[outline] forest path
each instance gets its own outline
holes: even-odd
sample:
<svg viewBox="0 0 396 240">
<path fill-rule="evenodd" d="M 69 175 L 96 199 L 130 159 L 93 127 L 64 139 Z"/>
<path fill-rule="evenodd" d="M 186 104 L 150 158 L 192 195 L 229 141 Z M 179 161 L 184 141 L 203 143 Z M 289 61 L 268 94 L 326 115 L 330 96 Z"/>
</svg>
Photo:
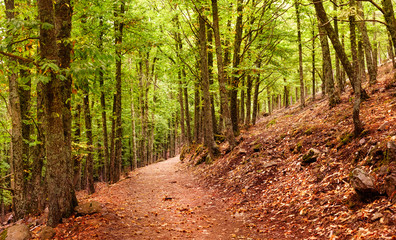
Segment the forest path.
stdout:
<svg viewBox="0 0 396 240">
<path fill-rule="evenodd" d="M 221 239 L 258 239 L 257 232 L 248 228 L 246 223 L 241 215 L 232 216 L 223 200 L 212 190 L 206 189 L 198 185 L 192 173 L 180 164 L 179 156 L 142 168 L 130 173 L 130 177 L 109 187 L 104 187 L 83 201 L 95 200 L 105 205 L 105 209 L 101 213 L 90 216 L 83 221 L 76 218 L 78 225 L 74 226 L 71 234 L 78 239 L 114 239 L 118 240 L 141 239 L 206 239 L 210 240 Z"/>
</svg>

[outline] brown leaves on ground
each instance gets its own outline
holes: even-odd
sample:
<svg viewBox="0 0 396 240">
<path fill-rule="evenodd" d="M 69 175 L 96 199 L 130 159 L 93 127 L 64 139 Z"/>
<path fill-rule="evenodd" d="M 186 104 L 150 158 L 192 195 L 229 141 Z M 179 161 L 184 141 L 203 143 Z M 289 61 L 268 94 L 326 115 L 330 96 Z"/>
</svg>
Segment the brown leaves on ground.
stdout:
<svg viewBox="0 0 396 240">
<path fill-rule="evenodd" d="M 246 216 L 255 220 L 251 226 L 252 231 L 260 232 L 263 239 L 273 238 L 278 239 L 396 239 L 396 207 L 385 197 L 380 197 L 369 203 L 359 201 L 349 183 L 349 174 L 354 167 L 362 165 L 374 175 L 381 163 L 367 163 L 369 149 L 373 146 L 382 147 L 387 141 L 396 141 L 396 87 L 389 82 L 394 81 L 394 74 L 391 69 L 391 65 L 382 66 L 378 84 L 367 88 L 370 98 L 361 105 L 361 119 L 366 129 L 362 136 L 355 138 L 353 134 L 352 109 L 353 95 L 350 89 L 342 95 L 341 104 L 329 109 L 327 99 L 312 101 L 302 110 L 297 106 L 275 112 L 272 116 L 262 119 L 257 125 L 242 132 L 239 144 L 235 149 L 211 165 L 200 165 L 197 170 L 207 186 L 215 186 L 223 191 L 232 203 L 229 208 L 235 215 Z M 316 161 L 305 167 L 301 166 L 302 155 L 312 148 L 316 149 L 321 153 Z M 187 155 L 185 162 L 191 161 Z"/>
</svg>

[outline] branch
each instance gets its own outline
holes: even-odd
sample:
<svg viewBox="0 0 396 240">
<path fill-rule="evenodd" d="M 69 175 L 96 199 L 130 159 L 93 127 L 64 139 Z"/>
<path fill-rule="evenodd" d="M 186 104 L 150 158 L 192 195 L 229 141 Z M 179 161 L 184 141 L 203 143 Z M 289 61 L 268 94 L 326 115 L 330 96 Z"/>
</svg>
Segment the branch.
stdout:
<svg viewBox="0 0 396 240">
<path fill-rule="evenodd" d="M 12 136 L 12 135 L 7 129 L 3 122 L 4 121 L 0 121 L 0 122 L 4 129 L 10 136 L 11 138 Z"/>
<path fill-rule="evenodd" d="M 359 1 L 366 1 L 371 3 L 380 11 L 384 14 L 385 14 L 383 9 L 376 3 L 372 0 L 356 0 Z"/>
<path fill-rule="evenodd" d="M 384 22 L 377 20 L 371 19 L 367 19 L 369 20 L 355 20 L 355 22 L 377 22 L 386 26 L 388 26 L 388 24 Z M 349 20 L 339 20 L 337 21 L 345 22 L 349 22 Z"/>
<path fill-rule="evenodd" d="M 0 186 L 0 189 L 6 190 L 11 192 L 14 193 L 14 189 L 4 187 Z"/>
<path fill-rule="evenodd" d="M 29 40 L 34 40 L 32 39 L 37 40 L 40 38 L 38 37 L 31 37 L 27 38 L 13 42 L 9 45 L 12 45 L 23 42 Z"/>
<path fill-rule="evenodd" d="M 1 178 L 0 177 L 0 181 L 1 181 L 6 178 L 13 175 L 13 173 L 12 173 L 10 174 L 9 174 Z"/>
<path fill-rule="evenodd" d="M 10 110 L 8 106 L 8 102 L 6 98 L 0 93 L 0 97 L 4 100 L 8 114 L 11 115 L 10 112 Z"/>
<path fill-rule="evenodd" d="M 213 29 L 213 26 L 209 19 L 204 15 L 202 13 L 198 8 L 196 5 L 194 0 L 191 0 L 192 4 L 193 2 L 194 8 L 199 15 L 207 24 L 208 25 Z"/>
<path fill-rule="evenodd" d="M 20 56 L 9 53 L 4 52 L 0 51 L 0 54 L 14 59 L 24 62 L 29 63 L 33 63 L 37 66 L 39 65 L 33 61 L 35 60 L 26 58 Z"/>
</svg>

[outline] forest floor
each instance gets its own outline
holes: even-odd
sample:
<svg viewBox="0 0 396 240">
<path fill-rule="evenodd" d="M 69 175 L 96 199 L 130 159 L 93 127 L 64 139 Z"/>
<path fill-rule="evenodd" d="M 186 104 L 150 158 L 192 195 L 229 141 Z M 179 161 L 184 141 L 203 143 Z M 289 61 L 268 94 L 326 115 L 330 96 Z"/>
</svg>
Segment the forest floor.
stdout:
<svg viewBox="0 0 396 240">
<path fill-rule="evenodd" d="M 232 216 L 223 200 L 216 190 L 208 190 L 198 185 L 193 174 L 180 163 L 179 156 L 131 172 L 128 177 L 117 183 L 109 186 L 99 185 L 95 194 L 89 196 L 81 192 L 78 195 L 80 203 L 96 201 L 102 204 L 103 208 L 101 212 L 95 214 L 70 218 L 56 228 L 57 234 L 55 239 L 76 239 L 87 240 L 91 239 L 112 240 L 147 239 L 214 239 L 257 239 L 257 233 L 247 228 L 248 224 L 240 215 Z"/>
<path fill-rule="evenodd" d="M 56 239 L 115 239 L 119 240 L 138 239 L 323 239 L 396 239 L 396 194 L 387 197 L 385 193 L 367 201 L 359 200 L 349 182 L 351 170 L 358 166 L 371 174 L 378 185 L 383 185 L 384 175 L 396 170 L 396 159 L 383 160 L 390 142 L 396 144 L 396 73 L 389 63 L 379 68 L 378 83 L 373 86 L 364 86 L 370 98 L 362 103 L 361 116 L 365 130 L 361 136 L 353 137 L 352 107 L 353 95 L 349 87 L 341 97 L 341 103 L 330 110 L 326 97 L 307 101 L 307 107 L 301 109 L 296 105 L 274 112 L 271 116 L 261 118 L 257 124 L 243 129 L 238 139 L 238 146 L 229 152 L 227 144 L 219 144 L 223 155 L 214 161 L 205 162 L 201 144 L 183 150 L 180 162 L 178 157 L 130 172 L 128 177 L 113 185 L 97 184 L 97 192 L 89 196 L 83 192 L 78 193 L 79 203 L 98 201 L 103 207 L 102 212 L 91 215 L 74 216 L 57 227 Z M 302 165 L 302 156 L 313 147 L 319 154 L 316 160 L 308 165 Z M 34 231 L 35 237 L 40 230 L 38 226 Z"/>
<path fill-rule="evenodd" d="M 249 126 L 242 130 L 238 139 L 238 145 L 231 152 L 226 144 L 220 144 L 222 158 L 207 162 L 206 154 L 199 145 L 184 149 L 180 159 L 195 170 L 203 186 L 216 189 L 222 189 L 223 195 L 231 205 L 230 210 L 233 214 L 241 214 L 251 221 L 251 231 L 261 233 L 258 239 L 396 239 L 396 192 L 387 196 L 384 192 L 384 177 L 396 174 L 396 89 L 396 73 L 389 62 L 379 68 L 378 83 L 369 87 L 366 81 L 364 87 L 370 98 L 362 103 L 360 117 L 364 125 L 365 130 L 361 136 L 353 137 L 352 105 L 354 96 L 350 87 L 342 94 L 340 104 L 333 108 L 329 108 L 327 99 L 320 96 L 314 101 L 308 98 L 306 107 L 302 109 L 297 105 L 275 111 L 271 116 L 262 118 L 255 126 Z M 363 200 L 358 197 L 350 183 L 351 171 L 357 167 L 362 168 L 371 175 L 380 194 L 371 199 Z M 314 148 L 318 158 L 308 164 L 302 164 L 303 156 Z"/>
</svg>

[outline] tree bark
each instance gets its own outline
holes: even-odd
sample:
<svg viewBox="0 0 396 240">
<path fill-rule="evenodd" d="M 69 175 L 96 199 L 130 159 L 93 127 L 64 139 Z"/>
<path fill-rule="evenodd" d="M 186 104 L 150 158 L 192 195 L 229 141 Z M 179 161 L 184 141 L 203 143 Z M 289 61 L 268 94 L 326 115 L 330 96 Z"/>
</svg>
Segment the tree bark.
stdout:
<svg viewBox="0 0 396 240">
<path fill-rule="evenodd" d="M 8 76 L 9 88 L 9 103 L 12 128 L 11 133 L 11 160 L 14 174 L 13 177 L 14 184 L 13 189 L 14 189 L 13 198 L 13 208 L 16 219 L 23 218 L 27 213 L 26 183 L 25 160 L 27 152 L 24 147 L 23 127 L 22 100 L 23 98 L 20 94 L 20 85 L 18 81 L 18 74 L 16 68 L 18 64 L 15 60 L 9 59 L 8 65 L 10 72 Z M 13 0 L 6 0 L 5 3 L 6 11 L 6 15 L 8 22 L 12 21 L 15 17 L 15 5 Z M 12 39 L 16 38 L 15 34 L 9 33 L 12 34 Z M 10 46 L 8 46 L 9 50 L 12 51 Z"/>
<path fill-rule="evenodd" d="M 234 135 L 239 135 L 239 130 L 238 107 L 238 88 L 240 75 L 238 69 L 240 62 L 240 52 L 242 40 L 243 26 L 243 0 L 237 0 L 237 17 L 235 27 L 234 51 L 232 64 L 233 70 L 234 68 L 231 83 L 232 88 L 230 92 L 230 106 L 231 118 L 233 126 Z"/>
<path fill-rule="evenodd" d="M 318 19 L 320 40 L 322 50 L 323 66 L 323 80 L 325 84 L 325 93 L 327 93 L 329 97 L 329 105 L 331 108 L 335 106 L 339 103 L 340 99 L 334 86 L 334 80 L 332 66 L 331 56 L 327 35 L 323 26 L 323 24 L 320 19 Z"/>
<path fill-rule="evenodd" d="M 76 191 L 82 190 L 81 189 L 82 185 L 81 180 L 81 174 L 82 158 L 81 154 L 78 153 L 73 156 L 74 167 L 73 170 L 74 171 L 73 186 Z M 74 117 L 74 141 L 76 142 L 80 142 L 81 138 L 81 112 L 82 112 L 80 103 L 78 103 L 76 107 L 76 109 Z"/>
<path fill-rule="evenodd" d="M 315 33 L 315 26 L 313 23 L 312 34 L 312 70 L 312 98 L 315 102 L 316 96 L 316 50 L 315 52 L 316 47 L 315 40 L 316 40 Z"/>
<path fill-rule="evenodd" d="M 301 32 L 301 26 L 300 11 L 299 6 L 300 4 L 299 0 L 296 0 L 295 3 L 296 14 L 297 22 L 297 37 L 299 53 L 299 70 L 300 90 L 300 94 L 301 108 L 304 108 L 305 106 L 305 95 L 304 91 L 305 89 L 304 85 L 303 72 L 303 58 Z"/>
<path fill-rule="evenodd" d="M 218 151 L 217 146 L 214 140 L 214 136 L 212 120 L 211 103 L 210 93 L 209 86 L 210 88 L 209 76 L 208 61 L 207 46 L 206 29 L 206 25 L 205 20 L 201 15 L 199 18 L 199 39 L 200 47 L 201 69 L 202 87 L 204 106 L 203 105 L 204 122 L 205 126 L 204 133 L 204 144 L 207 148 L 212 159 L 214 158 Z"/>
<path fill-rule="evenodd" d="M 185 112 L 186 130 L 188 143 L 190 144 L 192 143 L 191 128 L 191 120 L 189 106 L 189 100 L 188 90 L 185 82 L 186 76 L 186 75 L 184 68 L 182 72 L 183 74 L 183 89 L 184 97 L 185 105 L 184 103 L 185 108 Z"/>
<path fill-rule="evenodd" d="M 350 34 L 351 48 L 353 64 L 352 63 L 355 78 L 354 85 L 355 94 L 355 98 L 353 108 L 353 112 L 354 132 L 355 136 L 359 136 L 360 134 L 363 130 L 363 126 L 360 120 L 360 105 L 362 101 L 361 88 L 361 76 L 357 73 L 359 73 L 359 65 L 357 51 L 356 26 L 355 17 L 355 13 L 353 13 L 349 16 L 350 30 Z M 355 0 L 351 0 L 350 3 L 351 7 L 355 7 L 356 3 Z"/>
<path fill-rule="evenodd" d="M 88 152 L 86 159 L 85 178 L 86 176 L 86 185 L 88 192 L 88 194 L 93 194 L 95 191 L 93 176 L 94 172 L 93 171 L 93 156 L 92 154 L 93 150 L 92 121 L 90 109 L 89 93 L 88 88 L 89 90 L 88 82 L 86 82 L 83 90 L 84 98 L 84 114 L 85 126 L 86 134 L 88 149 L 87 148 Z"/>
<path fill-rule="evenodd" d="M 202 139 L 200 137 L 200 120 L 201 116 L 200 105 L 201 100 L 200 91 L 200 83 L 198 82 L 196 82 L 194 86 L 194 137 L 195 143 L 201 143 L 202 141 Z"/>
<path fill-rule="evenodd" d="M 370 79 L 369 81 L 370 85 L 372 85 L 376 83 L 377 79 L 377 70 L 375 66 L 376 63 L 374 59 L 372 46 L 371 45 L 367 30 L 366 23 L 363 21 L 359 21 L 357 25 L 361 34 L 363 42 L 363 46 L 365 53 L 367 67 Z M 361 1 L 357 1 L 357 11 L 360 17 L 360 19 L 364 20 L 365 19 L 363 6 Z"/>
<path fill-rule="evenodd" d="M 213 48 L 213 32 L 210 25 L 208 23 L 207 26 L 207 32 L 208 60 L 209 80 L 210 87 L 214 83 L 213 78 L 214 59 Z M 215 95 L 212 93 L 210 94 L 211 98 L 211 106 L 213 130 L 214 134 L 218 133 L 217 126 L 215 108 Z"/>
<path fill-rule="evenodd" d="M 122 84 L 122 57 L 121 48 L 123 37 L 123 31 L 124 23 L 120 19 L 123 15 L 125 11 L 125 2 L 122 0 L 119 6 L 116 2 L 114 12 L 115 20 L 114 24 L 115 28 L 115 38 L 116 70 L 115 78 L 116 84 L 116 92 L 114 96 L 114 134 L 114 149 L 112 157 L 114 164 L 114 169 L 111 170 L 113 173 L 111 181 L 113 183 L 117 182 L 120 178 L 121 171 L 122 157 L 122 118 L 121 120 L 122 112 L 121 98 L 122 92 L 121 86 Z"/>
<path fill-rule="evenodd" d="M 131 112 L 132 130 L 132 140 L 133 148 L 132 152 L 133 156 L 133 164 L 135 169 L 137 169 L 137 151 L 136 132 L 136 128 L 135 111 L 135 107 L 133 95 L 133 87 L 134 89 L 133 82 L 132 81 L 131 92 Z"/>
<path fill-rule="evenodd" d="M 44 97 L 43 90 L 44 86 L 43 83 L 39 82 L 36 89 L 37 95 L 36 111 L 37 113 L 37 123 L 36 127 L 37 137 L 38 144 L 33 148 L 33 153 L 32 160 L 33 158 L 32 171 L 32 178 L 31 182 L 32 196 L 30 207 L 34 212 L 41 212 L 44 207 L 43 184 L 45 182 L 42 176 L 42 170 L 44 165 L 45 153 L 45 135 L 44 125 L 45 119 L 44 112 Z"/>
<path fill-rule="evenodd" d="M 253 125 L 255 125 L 257 120 L 257 117 L 259 112 L 258 105 L 259 105 L 258 102 L 259 91 L 260 83 L 260 73 L 258 73 L 255 80 L 254 89 L 253 107 L 252 122 Z M 261 59 L 258 59 L 256 63 L 256 66 L 259 70 L 261 67 Z"/>
<path fill-rule="evenodd" d="M 336 53 L 335 58 L 336 77 L 337 88 L 336 92 L 340 94 L 340 93 L 344 91 L 344 86 L 342 76 L 342 69 L 341 69 L 339 57 L 338 57 Z M 336 14 L 334 17 L 334 30 L 337 37 L 339 38 L 338 18 Z M 338 5 L 337 4 L 337 0 L 335 0 L 334 3 L 334 11 L 337 12 Z"/>
<path fill-rule="evenodd" d="M 100 98 L 101 106 L 102 127 L 103 137 L 103 142 L 104 164 L 104 177 L 103 181 L 108 183 L 109 177 L 109 149 L 108 136 L 107 123 L 106 102 L 104 84 L 104 71 L 103 67 L 100 67 L 99 72 L 99 81 L 101 92 Z M 100 30 L 99 39 L 99 50 L 103 52 L 103 38 L 104 34 L 103 17 L 100 17 L 100 21 L 99 26 Z"/>
<path fill-rule="evenodd" d="M 242 77 L 242 79 L 240 81 L 240 94 L 239 109 L 240 111 L 238 117 L 240 124 L 244 124 L 245 118 L 245 87 L 246 77 Z"/>
<path fill-rule="evenodd" d="M 223 58 L 223 53 L 221 44 L 219 22 L 218 5 L 217 0 L 211 0 L 212 4 L 213 24 L 215 41 L 217 62 L 218 73 L 218 77 L 220 96 L 220 101 L 222 112 L 221 112 L 225 127 L 225 134 L 228 141 L 231 147 L 231 149 L 235 147 L 236 143 L 233 128 L 233 126 L 230 114 L 230 110 L 228 102 L 228 96 L 227 83 L 225 77 L 224 65 Z"/>
<path fill-rule="evenodd" d="M 383 7 L 382 8 L 384 12 L 384 17 L 387 25 L 386 26 L 390 35 L 392 39 L 393 45 L 393 47 L 396 51 L 396 21 L 393 7 L 392 0 L 382 0 L 381 3 Z"/>
<path fill-rule="evenodd" d="M 333 27 L 329 24 L 329 20 L 325 11 L 321 0 L 313 0 L 314 5 L 316 13 L 321 22 L 324 23 L 323 26 L 327 34 L 331 41 L 336 52 L 339 57 L 342 64 L 354 88 L 355 95 L 355 99 L 353 111 L 354 130 L 356 136 L 359 135 L 363 128 L 359 118 L 359 112 L 361 100 L 361 93 L 360 82 L 356 78 L 356 74 L 337 36 L 334 31 Z"/>
<path fill-rule="evenodd" d="M 47 165 L 48 196 L 49 212 L 47 225 L 52 226 L 56 226 L 62 218 L 70 216 L 73 210 L 72 188 L 70 183 L 69 166 L 67 155 L 67 145 L 64 132 L 63 115 L 63 104 L 61 92 L 61 82 L 56 73 L 49 69 L 44 74 L 49 78 L 49 82 L 45 84 L 44 90 L 45 96 L 45 118 Z M 56 30 L 54 26 L 50 28 L 40 26 L 40 54 L 42 59 L 48 61 L 58 63 L 58 49 L 56 40 Z M 55 20 L 53 4 L 52 0 L 38 0 L 38 10 L 40 22 L 49 24 L 55 26 Z"/>
<path fill-rule="evenodd" d="M 245 125 L 249 125 L 251 121 L 251 98 L 253 83 L 253 76 L 252 76 L 249 74 L 247 78 L 246 98 L 246 114 Z"/>
</svg>

